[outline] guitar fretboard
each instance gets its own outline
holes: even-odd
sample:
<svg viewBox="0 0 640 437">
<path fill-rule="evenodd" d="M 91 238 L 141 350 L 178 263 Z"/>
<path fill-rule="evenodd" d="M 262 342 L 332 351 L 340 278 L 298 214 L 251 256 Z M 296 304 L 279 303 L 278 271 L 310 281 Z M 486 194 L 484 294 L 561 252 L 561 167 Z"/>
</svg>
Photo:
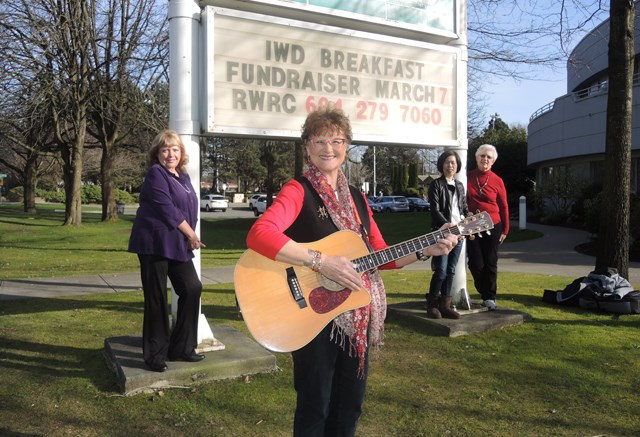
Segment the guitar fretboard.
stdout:
<svg viewBox="0 0 640 437">
<path fill-rule="evenodd" d="M 389 247 L 379 251 L 374 252 L 368 255 L 351 260 L 357 265 L 356 271 L 360 273 L 367 271 L 396 260 L 408 255 L 413 254 L 437 243 L 438 240 L 444 238 L 449 234 L 460 235 L 460 230 L 458 226 L 451 226 L 451 227 L 420 236 L 415 238 Z"/>
</svg>

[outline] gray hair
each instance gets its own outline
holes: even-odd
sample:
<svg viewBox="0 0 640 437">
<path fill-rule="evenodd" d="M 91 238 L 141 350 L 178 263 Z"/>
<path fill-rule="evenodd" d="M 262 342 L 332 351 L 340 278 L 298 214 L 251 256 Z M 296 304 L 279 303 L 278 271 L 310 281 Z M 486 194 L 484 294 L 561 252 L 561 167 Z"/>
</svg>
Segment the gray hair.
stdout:
<svg viewBox="0 0 640 437">
<path fill-rule="evenodd" d="M 493 153 L 494 161 L 496 161 L 498 157 L 498 153 L 496 147 L 490 144 L 484 144 L 480 146 L 479 146 L 475 153 L 476 157 L 480 155 L 481 153 L 486 151 L 490 151 Z"/>
</svg>

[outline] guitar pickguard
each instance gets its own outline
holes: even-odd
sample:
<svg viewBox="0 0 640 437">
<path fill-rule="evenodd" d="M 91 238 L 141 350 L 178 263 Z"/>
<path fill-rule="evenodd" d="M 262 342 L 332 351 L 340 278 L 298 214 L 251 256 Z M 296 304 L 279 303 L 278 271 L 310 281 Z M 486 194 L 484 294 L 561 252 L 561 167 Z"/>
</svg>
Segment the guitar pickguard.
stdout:
<svg viewBox="0 0 640 437">
<path fill-rule="evenodd" d="M 309 305 L 313 311 L 319 314 L 324 314 L 333 310 L 346 301 L 351 293 L 350 289 L 343 288 L 339 291 L 331 290 L 322 286 L 313 289 L 309 294 Z"/>
</svg>

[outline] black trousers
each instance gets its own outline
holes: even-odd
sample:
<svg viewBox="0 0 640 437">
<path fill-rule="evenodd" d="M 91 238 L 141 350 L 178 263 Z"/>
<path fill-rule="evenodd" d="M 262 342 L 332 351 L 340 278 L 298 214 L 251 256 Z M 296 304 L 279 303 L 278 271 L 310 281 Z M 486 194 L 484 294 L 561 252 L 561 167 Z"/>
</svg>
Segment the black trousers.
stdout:
<svg viewBox="0 0 640 437">
<path fill-rule="evenodd" d="M 197 346 L 197 333 L 202 285 L 192 261 L 180 262 L 153 255 L 138 255 L 141 268 L 141 275 L 144 297 L 143 344 L 143 356 L 146 364 L 164 362 L 167 358 L 171 359 L 179 357 L 184 354 L 191 354 Z M 172 332 L 170 332 L 168 299 L 167 298 L 167 277 L 170 281 L 178 297 L 178 304 L 177 315 Z"/>
<path fill-rule="evenodd" d="M 474 281 L 474 285 L 483 300 L 495 300 L 497 291 L 498 257 L 499 240 L 502 233 L 502 222 L 494 225 L 490 235 L 483 234 L 482 237 L 476 236 L 474 240 L 467 239 L 467 245 L 468 265 Z"/>
<path fill-rule="evenodd" d="M 330 337 L 333 323 L 329 323 L 309 344 L 292 353 L 294 368 L 294 386 L 297 393 L 297 402 L 294 420 L 294 437 L 347 437 L 354 436 L 358 420 L 362 412 L 362 405 L 364 401 L 368 368 L 368 353 L 365 362 L 365 373 L 362 379 L 358 377 L 359 358 L 355 355 L 349 357 L 349 345 L 345 345 L 346 351 Z"/>
</svg>

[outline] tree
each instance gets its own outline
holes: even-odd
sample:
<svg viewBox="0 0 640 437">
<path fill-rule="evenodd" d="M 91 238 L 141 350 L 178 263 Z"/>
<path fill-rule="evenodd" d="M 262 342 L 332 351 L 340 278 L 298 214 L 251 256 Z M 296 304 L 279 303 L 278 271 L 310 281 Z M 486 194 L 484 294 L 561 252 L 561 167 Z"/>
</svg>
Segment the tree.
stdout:
<svg viewBox="0 0 640 437">
<path fill-rule="evenodd" d="M 4 93 L 1 104 L 4 109 L 0 119 L 0 142 L 3 152 L 0 156 L 0 163 L 13 172 L 23 185 L 23 210 L 28 213 L 36 212 L 35 203 L 37 183 L 40 175 L 48 172 L 57 162 L 54 156 L 49 152 L 52 146 L 52 128 L 46 115 L 45 102 L 38 93 L 39 87 L 37 83 L 25 88 L 21 88 L 24 92 Z"/>
<path fill-rule="evenodd" d="M 117 219 L 114 167 L 119 149 L 137 137 L 138 132 L 146 125 L 140 121 L 150 118 L 162 119 L 163 114 L 147 113 L 150 107 L 146 103 L 149 95 L 147 91 L 158 81 L 165 81 L 168 68 L 168 44 L 165 5 L 160 6 L 153 0 L 106 0 L 95 3 L 101 8 L 92 18 L 90 59 L 93 76 L 91 86 L 89 114 L 92 122 L 87 129 L 100 142 L 102 150 L 100 169 L 102 193 L 102 221 Z"/>
<path fill-rule="evenodd" d="M 469 137 L 473 137 L 484 123 L 485 95 L 484 84 L 505 77 L 520 79 L 530 79 L 539 78 L 543 68 L 564 69 L 572 46 L 586 33 L 588 27 L 598 23 L 607 16 L 606 3 L 601 0 L 469 0 L 467 5 L 468 51 L 469 56 L 468 71 L 468 125 Z"/>
<path fill-rule="evenodd" d="M 596 258 L 596 269 L 614 267 L 622 277 L 628 277 L 629 257 L 630 189 L 632 129 L 632 102 L 634 59 L 635 3 L 631 0 L 611 0 L 609 50 L 609 85 L 607 107 L 605 159 L 605 177 L 603 181 L 603 192 L 608 194 L 603 199 L 602 217 L 598 237 L 598 248 Z"/>
<path fill-rule="evenodd" d="M 52 130 L 50 142 L 55 145 L 63 163 L 63 178 L 65 186 L 65 225 L 80 225 L 82 221 L 81 208 L 81 192 L 83 157 L 86 137 L 89 88 L 91 77 L 89 62 L 90 29 L 92 5 L 83 0 L 17 0 L 0 3 L 0 39 L 3 50 L 3 80 L 9 75 L 11 80 L 5 89 L 13 93 L 26 89 L 32 84 L 37 84 L 38 94 Z M 26 121 L 37 123 L 38 114 L 33 114 L 34 119 Z"/>
</svg>

